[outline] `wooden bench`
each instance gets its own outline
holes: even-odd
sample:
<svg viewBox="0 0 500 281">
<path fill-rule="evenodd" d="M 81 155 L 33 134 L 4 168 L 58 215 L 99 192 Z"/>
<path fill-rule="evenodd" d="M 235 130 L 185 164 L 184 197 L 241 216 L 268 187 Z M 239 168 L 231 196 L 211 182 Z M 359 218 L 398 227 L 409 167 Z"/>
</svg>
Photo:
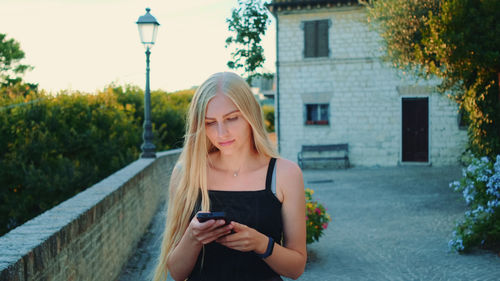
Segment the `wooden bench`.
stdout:
<svg viewBox="0 0 500 281">
<path fill-rule="evenodd" d="M 344 160 L 344 167 L 347 168 L 349 167 L 348 151 L 348 144 L 346 143 L 344 144 L 335 144 L 313 145 L 303 145 L 301 150 L 298 154 L 298 163 L 301 168 L 305 168 L 304 167 L 305 162 L 328 161 Z M 341 152 L 334 155 L 326 152 Z"/>
</svg>

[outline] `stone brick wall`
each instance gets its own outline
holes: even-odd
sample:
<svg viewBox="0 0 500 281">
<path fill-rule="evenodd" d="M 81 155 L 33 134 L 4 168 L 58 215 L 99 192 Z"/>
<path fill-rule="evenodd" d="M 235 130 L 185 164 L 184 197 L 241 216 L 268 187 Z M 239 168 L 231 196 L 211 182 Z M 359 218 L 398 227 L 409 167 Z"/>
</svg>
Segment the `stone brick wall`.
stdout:
<svg viewBox="0 0 500 281">
<path fill-rule="evenodd" d="M 429 164 L 438 165 L 456 164 L 467 141 L 466 131 L 459 129 L 457 119 L 457 106 L 447 98 L 435 92 L 434 87 L 440 81 L 424 81 L 398 71 L 381 61 L 381 38 L 375 31 L 371 30 L 366 22 L 366 10 L 360 6 L 339 7 L 283 11 L 278 13 L 279 58 L 280 132 L 280 151 L 283 157 L 297 161 L 297 154 L 303 144 L 349 143 L 350 164 L 364 166 L 393 166 L 401 163 L 402 145 L 402 97 L 429 97 Z M 321 58 L 304 58 L 304 33 L 302 23 L 310 20 L 329 20 L 331 24 L 329 30 L 329 42 L 330 56 Z M 305 125 L 305 103 L 329 103 L 329 125 Z"/>
<path fill-rule="evenodd" d="M 116 280 L 123 266 L 127 261 L 160 205 L 165 202 L 170 175 L 174 165 L 180 153 L 179 149 L 156 154 L 157 159 L 139 159 L 98 183 L 59 205 L 16 228 L 0 238 L 0 281 L 35 280 L 80 280 L 105 281 Z"/>
</svg>

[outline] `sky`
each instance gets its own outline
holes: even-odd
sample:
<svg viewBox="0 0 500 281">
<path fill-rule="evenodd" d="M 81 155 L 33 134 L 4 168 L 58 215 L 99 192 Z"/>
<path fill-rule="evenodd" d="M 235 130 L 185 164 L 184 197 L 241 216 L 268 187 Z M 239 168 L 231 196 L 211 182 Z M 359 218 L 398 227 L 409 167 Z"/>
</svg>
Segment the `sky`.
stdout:
<svg viewBox="0 0 500 281">
<path fill-rule="evenodd" d="M 226 64 L 230 57 L 230 50 L 225 48 L 225 40 L 230 34 L 226 20 L 231 14 L 231 10 L 239 5 L 237 0 L 92 0 L 0 0 L 0 33 L 7 34 L 7 39 L 13 38 L 20 43 L 21 48 L 25 53 L 25 59 L 21 62 L 35 67 L 24 76 L 25 81 L 39 84 L 39 88 L 54 92 L 65 90 L 93 92 L 103 89 L 112 83 L 119 85 L 131 84 L 144 88 L 146 67 L 145 49 L 140 40 L 136 23 L 139 17 L 145 14 L 145 7 L 151 8 L 151 13 L 160 24 L 155 46 L 151 49 L 150 80 L 152 90 L 161 89 L 169 92 L 190 88 L 200 84 L 213 73 L 221 71 L 230 71 Z M 267 71 L 275 72 L 275 22 L 271 15 L 272 22 L 263 40 L 266 62 L 264 66 Z"/>
</svg>

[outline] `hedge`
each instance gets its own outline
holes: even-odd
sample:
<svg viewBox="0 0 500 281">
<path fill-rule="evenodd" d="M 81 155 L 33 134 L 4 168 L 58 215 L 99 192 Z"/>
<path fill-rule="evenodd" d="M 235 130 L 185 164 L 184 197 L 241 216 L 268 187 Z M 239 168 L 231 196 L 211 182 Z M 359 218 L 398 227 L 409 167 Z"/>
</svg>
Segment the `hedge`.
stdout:
<svg viewBox="0 0 500 281">
<path fill-rule="evenodd" d="M 137 87 L 111 85 L 104 90 L 93 94 L 74 92 L 61 92 L 55 96 L 21 87 L 0 90 L 0 236 L 42 212 L 49 209 L 118 170 L 139 157 L 142 140 L 143 108 L 143 91 Z M 158 151 L 182 146 L 182 140 L 184 132 L 184 117 L 194 90 L 170 93 L 160 91 L 152 92 L 152 119 L 154 131 L 154 142 Z"/>
</svg>

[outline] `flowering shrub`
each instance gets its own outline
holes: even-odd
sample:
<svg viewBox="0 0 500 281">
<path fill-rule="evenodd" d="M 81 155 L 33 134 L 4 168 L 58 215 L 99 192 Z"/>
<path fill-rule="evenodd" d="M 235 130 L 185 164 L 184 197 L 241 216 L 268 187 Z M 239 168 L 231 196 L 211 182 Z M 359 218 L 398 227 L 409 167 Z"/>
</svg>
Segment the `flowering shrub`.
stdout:
<svg viewBox="0 0 500 281">
<path fill-rule="evenodd" d="M 326 208 L 321 204 L 313 200 L 312 196 L 314 193 L 313 189 L 306 188 L 305 192 L 306 202 L 306 218 L 307 240 L 307 244 L 309 244 L 319 240 L 322 235 L 324 230 L 328 228 L 328 224 L 331 220 L 330 214 L 326 213 Z"/>
<path fill-rule="evenodd" d="M 457 224 L 453 233 L 453 239 L 449 241 L 449 247 L 459 252 L 464 252 L 474 247 L 496 250 L 500 250 L 500 155 L 498 155 L 495 164 L 486 157 L 479 158 L 472 158 L 470 163 L 466 169 L 463 169 L 463 179 L 450 183 L 450 188 L 462 193 L 466 203 L 470 209 L 465 212 L 465 219 Z"/>
</svg>

